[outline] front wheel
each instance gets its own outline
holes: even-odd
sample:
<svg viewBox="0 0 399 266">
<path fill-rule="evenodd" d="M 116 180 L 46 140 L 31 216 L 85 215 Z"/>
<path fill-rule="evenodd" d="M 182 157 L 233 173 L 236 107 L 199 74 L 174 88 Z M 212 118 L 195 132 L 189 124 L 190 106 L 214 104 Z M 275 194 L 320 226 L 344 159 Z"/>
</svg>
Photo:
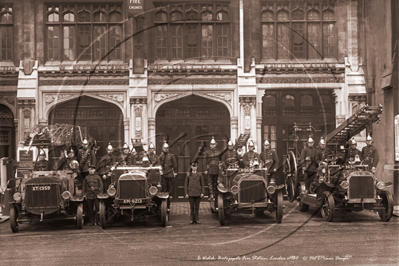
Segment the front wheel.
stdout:
<svg viewBox="0 0 399 266">
<path fill-rule="evenodd" d="M 281 190 L 279 190 L 276 197 L 276 203 L 277 207 L 276 212 L 276 219 L 277 223 L 281 223 L 283 215 L 283 195 Z"/>
<path fill-rule="evenodd" d="M 168 218 L 167 209 L 167 199 L 163 199 L 161 203 L 161 223 L 163 227 L 166 227 Z"/>
<path fill-rule="evenodd" d="M 324 219 L 329 222 L 330 222 L 334 219 L 333 218 L 335 211 L 335 203 L 334 199 L 332 195 L 329 191 L 325 191 L 323 194 L 322 199 L 321 214 Z"/>
<path fill-rule="evenodd" d="M 218 211 L 219 221 L 220 225 L 224 225 L 225 223 L 225 216 L 224 203 L 223 194 L 219 194 L 218 197 Z"/>
<path fill-rule="evenodd" d="M 13 206 L 10 205 L 10 211 L 9 209 L 10 219 L 10 225 L 13 233 L 17 233 L 19 230 L 19 226 L 17 220 L 17 211 L 15 207 L 15 206 L 11 205 Z"/>
<path fill-rule="evenodd" d="M 101 200 L 99 204 L 100 221 L 102 228 L 105 229 L 108 227 L 108 222 L 107 211 L 106 207 L 105 202 L 104 200 Z"/>
<path fill-rule="evenodd" d="M 380 217 L 382 221 L 387 222 L 391 219 L 393 212 L 393 198 L 391 194 L 387 191 L 383 191 L 380 193 L 380 197 L 382 198 L 381 204 L 384 209 L 378 212 Z"/>
<path fill-rule="evenodd" d="M 77 207 L 77 216 L 76 214 L 77 227 L 78 229 L 82 229 L 83 227 L 84 222 L 83 215 L 83 203 L 79 203 Z"/>
</svg>

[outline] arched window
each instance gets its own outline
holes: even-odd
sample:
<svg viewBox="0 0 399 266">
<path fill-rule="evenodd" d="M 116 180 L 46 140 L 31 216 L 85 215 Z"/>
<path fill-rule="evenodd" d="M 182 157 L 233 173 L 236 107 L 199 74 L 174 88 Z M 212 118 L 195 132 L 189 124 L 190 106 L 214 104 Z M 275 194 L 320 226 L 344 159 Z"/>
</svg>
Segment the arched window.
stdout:
<svg viewBox="0 0 399 266">
<path fill-rule="evenodd" d="M 172 12 L 171 15 L 171 21 L 179 21 L 183 20 L 183 14 L 181 12 L 175 11 L 176 12 Z"/>
<path fill-rule="evenodd" d="M 262 12 L 261 18 L 262 16 L 262 21 L 273 21 L 274 19 L 274 13 L 271 11 L 267 10 L 267 11 Z"/>
</svg>

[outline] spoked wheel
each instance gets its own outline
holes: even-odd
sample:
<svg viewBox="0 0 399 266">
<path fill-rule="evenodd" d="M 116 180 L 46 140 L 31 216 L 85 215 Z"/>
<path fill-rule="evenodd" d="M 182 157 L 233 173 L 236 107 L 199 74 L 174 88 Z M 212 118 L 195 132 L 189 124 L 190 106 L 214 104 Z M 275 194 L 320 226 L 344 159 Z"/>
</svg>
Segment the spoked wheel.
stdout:
<svg viewBox="0 0 399 266">
<path fill-rule="evenodd" d="M 393 198 L 391 194 L 387 191 L 382 191 L 379 196 L 382 198 L 381 204 L 384 208 L 384 210 L 381 210 L 378 212 L 380 217 L 382 221 L 387 222 L 390 220 L 393 214 Z"/>
<path fill-rule="evenodd" d="M 83 227 L 84 222 L 83 215 L 83 203 L 79 203 L 77 207 L 77 212 L 76 217 L 77 227 L 78 229 L 82 229 Z"/>
<path fill-rule="evenodd" d="M 330 222 L 334 219 L 333 218 L 335 211 L 335 203 L 334 199 L 332 195 L 329 191 L 325 191 L 323 194 L 322 198 L 321 213 L 322 217 L 327 221 Z"/>
<path fill-rule="evenodd" d="M 225 212 L 224 203 L 223 194 L 219 194 L 218 197 L 218 211 L 219 221 L 220 225 L 224 225 L 225 223 Z"/>
<path fill-rule="evenodd" d="M 291 196 L 293 198 L 289 198 L 289 202 L 293 202 L 299 194 L 298 186 L 299 182 L 298 178 L 298 171 L 297 166 L 296 157 L 293 151 L 289 151 L 288 155 L 288 159 L 290 168 L 290 188 L 287 188 L 290 190 Z M 287 193 L 288 195 L 288 190 Z"/>
<path fill-rule="evenodd" d="M 17 220 L 17 212 L 16 208 L 12 205 L 10 203 L 10 208 L 9 212 L 10 216 L 10 225 L 13 233 L 17 233 L 19 230 L 19 226 Z"/>
<path fill-rule="evenodd" d="M 279 190 L 276 196 L 276 203 L 277 207 L 276 212 L 276 219 L 277 223 L 281 223 L 283 215 L 283 194 L 281 190 Z"/>
<path fill-rule="evenodd" d="M 209 200 L 211 211 L 212 213 L 216 213 L 215 198 L 210 198 Z"/>
<path fill-rule="evenodd" d="M 101 200 L 99 204 L 100 222 L 103 229 L 106 229 L 108 226 L 108 215 L 106 205 L 104 200 Z"/>
<path fill-rule="evenodd" d="M 161 203 L 161 223 L 163 227 L 166 227 L 168 219 L 167 206 L 167 199 L 163 199 Z"/>
</svg>

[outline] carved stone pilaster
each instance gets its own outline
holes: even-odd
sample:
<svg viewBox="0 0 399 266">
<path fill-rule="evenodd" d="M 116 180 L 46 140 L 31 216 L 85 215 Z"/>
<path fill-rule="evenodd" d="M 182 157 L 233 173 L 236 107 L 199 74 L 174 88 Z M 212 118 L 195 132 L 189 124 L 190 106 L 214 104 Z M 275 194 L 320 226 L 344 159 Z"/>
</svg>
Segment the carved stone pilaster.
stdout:
<svg viewBox="0 0 399 266">
<path fill-rule="evenodd" d="M 135 118 L 135 134 L 136 138 L 141 138 L 142 136 L 142 119 L 143 105 L 141 104 L 137 104 L 132 108 L 134 108 Z"/>
</svg>

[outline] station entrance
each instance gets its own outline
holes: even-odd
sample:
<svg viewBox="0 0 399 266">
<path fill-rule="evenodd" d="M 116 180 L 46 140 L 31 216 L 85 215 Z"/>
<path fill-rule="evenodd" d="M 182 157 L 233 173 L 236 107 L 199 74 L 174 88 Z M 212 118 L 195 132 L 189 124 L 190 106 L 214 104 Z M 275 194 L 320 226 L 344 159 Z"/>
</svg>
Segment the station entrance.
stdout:
<svg viewBox="0 0 399 266">
<path fill-rule="evenodd" d="M 184 183 L 186 174 L 190 169 L 189 162 L 193 160 L 199 149 L 201 147 L 197 160 L 199 164 L 198 171 L 202 172 L 206 170 L 203 160 L 203 154 L 209 147 L 210 139 L 214 136 L 219 150 L 226 146 L 230 136 L 230 115 L 228 109 L 221 103 L 198 96 L 192 95 L 162 105 L 158 110 L 156 116 L 156 150 L 159 155 L 162 151 L 162 145 L 166 139 L 170 144 L 180 136 L 185 135 L 176 141 L 171 147 L 170 151 L 175 155 L 178 162 L 178 177 L 174 195 L 180 199 L 184 198 Z M 205 182 L 207 185 L 207 179 L 204 175 Z M 209 195 L 207 191 L 205 195 Z"/>
</svg>

